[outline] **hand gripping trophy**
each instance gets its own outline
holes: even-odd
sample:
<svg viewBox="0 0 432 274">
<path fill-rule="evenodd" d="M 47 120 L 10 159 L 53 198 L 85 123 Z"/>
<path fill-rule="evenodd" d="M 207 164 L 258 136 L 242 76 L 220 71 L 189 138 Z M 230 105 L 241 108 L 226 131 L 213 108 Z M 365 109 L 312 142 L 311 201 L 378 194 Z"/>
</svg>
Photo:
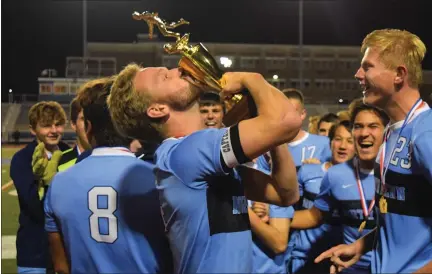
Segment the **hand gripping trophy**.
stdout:
<svg viewBox="0 0 432 274">
<path fill-rule="evenodd" d="M 200 43 L 193 46 L 189 45 L 189 33 L 182 35 L 171 30 L 183 25 L 190 23 L 182 18 L 177 22 L 167 23 L 159 17 L 158 12 L 146 12 L 140 13 L 134 12 L 132 16 L 134 20 L 145 20 L 149 28 L 149 38 L 153 39 L 154 27 L 156 26 L 164 37 L 172 37 L 177 40 L 172 44 L 168 43 L 164 45 L 164 50 L 169 54 L 173 54 L 180 53 L 182 57 L 179 62 L 179 66 L 187 72 L 195 80 L 191 83 L 205 90 L 211 89 L 221 91 L 222 89 L 221 79 L 224 72 L 219 67 L 217 63 L 213 57 L 204 46 Z M 244 96 L 249 92 L 245 91 L 232 97 L 226 104 L 229 112 L 225 115 L 224 124 L 228 126 L 255 115 L 256 109 L 251 96 Z"/>
</svg>

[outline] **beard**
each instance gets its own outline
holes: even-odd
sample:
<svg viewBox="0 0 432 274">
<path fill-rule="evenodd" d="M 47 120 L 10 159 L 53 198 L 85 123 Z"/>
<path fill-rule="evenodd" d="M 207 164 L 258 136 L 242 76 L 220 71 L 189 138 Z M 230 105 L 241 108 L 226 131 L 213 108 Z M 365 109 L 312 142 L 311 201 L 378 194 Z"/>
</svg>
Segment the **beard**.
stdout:
<svg viewBox="0 0 432 274">
<path fill-rule="evenodd" d="M 177 94 L 172 95 L 167 98 L 166 102 L 173 110 L 178 111 L 184 111 L 188 109 L 195 104 L 198 100 L 200 96 L 204 91 L 204 90 L 196 86 L 189 83 L 188 87 L 186 88 L 182 91 Z"/>
</svg>

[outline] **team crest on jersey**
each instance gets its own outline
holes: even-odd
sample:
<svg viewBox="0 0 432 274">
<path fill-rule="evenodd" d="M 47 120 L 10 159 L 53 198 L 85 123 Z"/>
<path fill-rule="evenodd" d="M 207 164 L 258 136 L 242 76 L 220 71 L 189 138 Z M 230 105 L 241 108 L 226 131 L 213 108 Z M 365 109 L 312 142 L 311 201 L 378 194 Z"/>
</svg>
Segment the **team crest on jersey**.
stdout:
<svg viewBox="0 0 432 274">
<path fill-rule="evenodd" d="M 245 196 L 234 196 L 232 197 L 233 201 L 233 214 L 243 214 L 248 213 L 248 202 Z"/>
</svg>

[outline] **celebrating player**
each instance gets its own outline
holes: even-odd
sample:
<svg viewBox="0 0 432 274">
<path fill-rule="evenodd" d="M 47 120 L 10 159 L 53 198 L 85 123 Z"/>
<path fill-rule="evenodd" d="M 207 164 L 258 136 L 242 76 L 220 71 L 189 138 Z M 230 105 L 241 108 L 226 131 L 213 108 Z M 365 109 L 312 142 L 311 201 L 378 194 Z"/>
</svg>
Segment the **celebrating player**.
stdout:
<svg viewBox="0 0 432 274">
<path fill-rule="evenodd" d="M 359 69 L 355 75 L 363 89 L 364 102 L 381 108 L 390 116 L 391 124 L 386 131 L 384 142 L 376 162 L 375 176 L 378 181 L 376 200 L 379 211 L 379 221 L 376 232 L 371 233 L 351 245 L 335 247 L 318 258 L 330 257 L 335 266 L 333 270 L 341 270 L 355 263 L 362 254 L 371 250 L 376 236 L 377 240 L 373 251 L 372 266 L 372 273 L 432 273 L 432 237 L 431 233 L 432 215 L 429 205 L 432 194 L 432 161 L 428 160 L 432 152 L 430 141 L 432 137 L 432 112 L 427 104 L 420 99 L 419 88 L 422 78 L 422 62 L 427 48 L 419 37 L 407 31 L 392 29 L 374 30 L 363 39 L 361 50 L 364 55 Z"/>
<path fill-rule="evenodd" d="M 374 202 L 374 193 L 375 183 L 373 170 L 375 161 L 379 148 L 382 143 L 384 128 L 388 121 L 387 116 L 380 110 L 374 107 L 365 105 L 361 105 L 354 110 L 352 116 L 353 134 L 357 156 L 351 160 L 329 168 L 323 179 L 320 192 L 316 199 L 312 208 L 307 210 L 296 212 L 292 226 L 298 228 L 307 229 L 322 223 L 326 215 L 336 211 L 338 212 L 343 229 L 344 243 L 352 243 L 370 231 L 375 228 L 375 218 L 373 210 Z M 371 255 L 371 251 L 362 256 L 358 262 L 345 271 L 351 271 L 355 273 L 370 273 Z"/>
<path fill-rule="evenodd" d="M 113 86 L 108 102 L 111 114 L 118 130 L 125 135 L 145 139 L 155 139 L 164 140 L 155 155 L 157 182 L 157 186 L 160 192 L 163 216 L 174 256 L 175 271 L 180 273 L 213 272 L 250 272 L 252 264 L 251 237 L 246 195 L 251 200 L 264 201 L 287 206 L 298 200 L 298 190 L 294 165 L 286 147 L 280 145 L 288 142 L 297 135 L 301 125 L 300 117 L 291 104 L 281 92 L 265 81 L 261 75 L 253 73 L 226 73 L 222 79 L 225 95 L 232 95 L 247 87 L 257 106 L 259 115 L 255 118 L 242 121 L 238 124 L 228 128 L 204 130 L 198 102 L 201 91 L 192 84 L 192 80 L 183 70 L 160 68 L 142 68 L 136 65 L 130 65 L 120 72 Z M 242 181 L 234 168 L 270 150 L 274 157 L 275 167 L 271 177 L 253 169 L 247 168 L 239 169 Z"/>
</svg>

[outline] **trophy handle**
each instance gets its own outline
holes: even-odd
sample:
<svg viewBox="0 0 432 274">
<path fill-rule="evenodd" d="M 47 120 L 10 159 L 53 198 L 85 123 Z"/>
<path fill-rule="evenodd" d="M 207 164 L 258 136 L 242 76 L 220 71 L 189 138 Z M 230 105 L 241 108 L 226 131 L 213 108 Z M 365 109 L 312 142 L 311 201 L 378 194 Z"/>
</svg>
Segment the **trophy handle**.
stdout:
<svg viewBox="0 0 432 274">
<path fill-rule="evenodd" d="M 241 93 L 241 100 L 236 103 L 234 103 L 233 107 L 229 110 L 227 112 L 224 116 L 223 121 L 224 126 L 230 126 L 234 125 L 243 120 L 252 118 L 257 116 L 257 109 L 254 101 L 248 90 L 244 89 Z"/>
</svg>

